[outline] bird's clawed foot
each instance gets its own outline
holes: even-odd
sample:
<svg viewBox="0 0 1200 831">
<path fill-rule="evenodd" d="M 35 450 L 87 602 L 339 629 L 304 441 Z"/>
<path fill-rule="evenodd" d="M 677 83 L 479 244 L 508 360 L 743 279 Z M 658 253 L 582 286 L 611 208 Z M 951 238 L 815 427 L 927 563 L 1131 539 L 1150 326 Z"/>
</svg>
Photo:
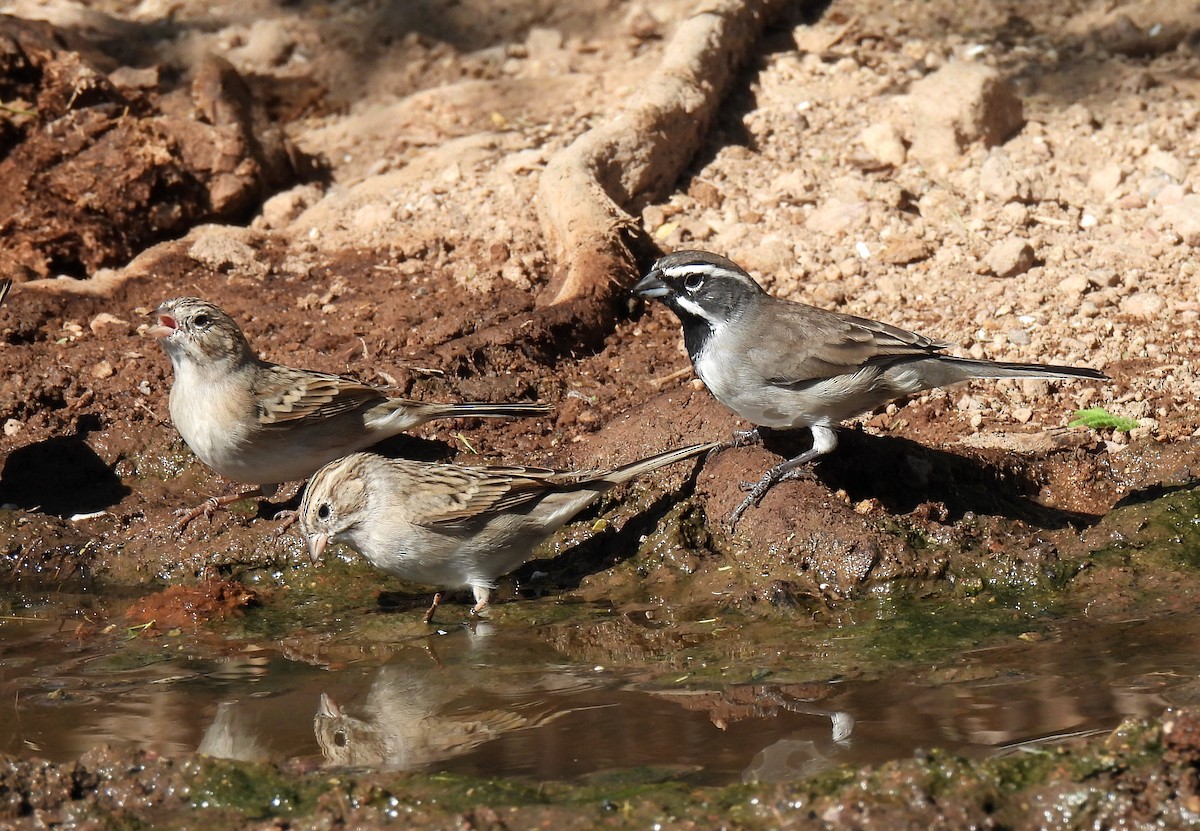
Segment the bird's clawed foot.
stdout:
<svg viewBox="0 0 1200 831">
<path fill-rule="evenodd" d="M 777 473 L 779 467 L 770 469 L 758 482 L 741 482 L 741 489 L 749 492 L 747 496 L 731 514 L 726 522 L 731 531 L 735 528 L 741 517 L 748 508 L 758 504 L 770 488 L 783 478 L 787 471 Z"/>
<path fill-rule="evenodd" d="M 741 517 L 747 509 L 758 504 L 769 490 L 780 482 L 807 476 L 810 472 L 804 465 L 820 454 L 809 451 L 769 469 L 758 482 L 741 482 L 741 490 L 748 491 L 748 495 L 731 514 L 727 521 L 730 532 L 734 529 Z"/>
<path fill-rule="evenodd" d="M 443 594 L 441 591 L 437 591 L 434 596 L 431 604 L 427 611 L 423 617 L 423 622 L 428 625 L 433 623 L 433 618 L 434 614 L 441 602 Z"/>
<path fill-rule="evenodd" d="M 275 515 L 274 519 L 281 521 L 275 532 L 276 537 L 283 536 L 286 531 L 299 521 L 299 512 L 295 510 L 281 510 Z"/>
<path fill-rule="evenodd" d="M 195 519 L 202 516 L 211 521 L 213 514 L 230 504 L 255 494 L 236 494 L 220 497 L 210 497 L 192 509 L 178 509 L 174 514 L 180 518 L 174 526 L 173 531 L 176 536 L 180 535 L 189 524 Z"/>
</svg>

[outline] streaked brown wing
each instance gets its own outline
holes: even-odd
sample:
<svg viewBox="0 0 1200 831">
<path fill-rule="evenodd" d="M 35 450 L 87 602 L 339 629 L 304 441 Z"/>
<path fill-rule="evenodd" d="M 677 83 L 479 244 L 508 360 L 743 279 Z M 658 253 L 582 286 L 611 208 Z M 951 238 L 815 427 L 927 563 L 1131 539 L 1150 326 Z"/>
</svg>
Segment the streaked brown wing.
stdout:
<svg viewBox="0 0 1200 831">
<path fill-rule="evenodd" d="M 449 465 L 436 465 L 397 461 L 403 468 L 403 476 L 398 478 L 405 488 L 412 521 L 428 527 L 459 522 L 535 499 L 546 493 L 547 486 L 537 478 L 526 478 L 520 475 L 521 467 L 493 470 Z"/>
<path fill-rule="evenodd" d="M 764 374 L 771 383 L 782 385 L 799 384 L 853 372 L 871 360 L 897 356 L 934 356 L 950 344 L 873 320 L 789 303 L 774 307 L 771 313 L 772 321 L 765 330 L 777 335 L 752 351 L 756 360 L 763 362 Z M 765 363 L 769 354 L 772 367 Z"/>
<path fill-rule="evenodd" d="M 259 400 L 259 423 L 265 427 L 290 427 L 305 423 L 317 423 L 337 415 L 374 406 L 387 400 L 383 394 L 374 388 L 339 376 L 279 366 L 274 366 L 255 395 Z"/>
</svg>

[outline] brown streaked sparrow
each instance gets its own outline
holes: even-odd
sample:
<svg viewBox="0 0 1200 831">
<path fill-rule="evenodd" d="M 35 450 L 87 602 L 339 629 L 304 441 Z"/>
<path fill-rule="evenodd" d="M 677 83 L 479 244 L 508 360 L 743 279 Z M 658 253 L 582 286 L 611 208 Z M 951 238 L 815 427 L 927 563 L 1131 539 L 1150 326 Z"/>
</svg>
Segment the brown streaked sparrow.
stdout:
<svg viewBox="0 0 1200 831">
<path fill-rule="evenodd" d="M 494 579 L 513 570 L 531 558 L 534 547 L 576 515 L 608 489 L 666 465 L 704 454 L 718 446 L 711 442 L 664 452 L 606 472 L 563 472 L 527 467 L 469 467 L 392 459 L 368 453 L 356 453 L 326 465 L 310 481 L 300 508 L 300 524 L 311 559 L 316 563 L 330 542 L 346 542 L 376 567 L 403 579 L 443 587 L 472 587 L 476 603 L 471 612 L 477 614 L 487 605 Z M 424 618 L 429 623 L 441 599 L 439 591 Z"/>
<path fill-rule="evenodd" d="M 777 482 L 799 474 L 797 468 L 833 450 L 837 444 L 836 424 L 907 395 L 976 378 L 1076 378 L 1107 381 L 1108 375 L 1091 368 L 988 361 L 954 357 L 943 352 L 952 345 L 873 320 L 821 309 L 770 296 L 740 267 L 725 257 L 702 251 L 681 251 L 662 257 L 633 288 L 635 295 L 661 301 L 680 318 L 685 345 L 696 373 L 717 400 L 754 425 L 779 430 L 810 428 L 814 443 L 809 450 L 772 468 L 756 483 L 746 485 L 749 494 L 729 518 L 731 526 Z"/>
<path fill-rule="evenodd" d="M 204 463 L 221 475 L 238 482 L 260 486 L 256 491 L 208 501 L 176 525 L 180 529 L 201 513 L 209 513 L 220 504 L 255 495 L 271 496 L 280 483 L 305 479 L 324 464 L 435 419 L 465 417 L 512 417 L 542 415 L 550 409 L 538 404 L 430 403 L 390 397 L 378 389 L 341 376 L 275 364 L 257 358 L 236 322 L 216 305 L 197 298 L 181 297 L 165 301 L 152 313 L 157 322 L 146 333 L 161 340 L 175 371 L 168 404 L 173 421 L 185 442 Z"/>
</svg>

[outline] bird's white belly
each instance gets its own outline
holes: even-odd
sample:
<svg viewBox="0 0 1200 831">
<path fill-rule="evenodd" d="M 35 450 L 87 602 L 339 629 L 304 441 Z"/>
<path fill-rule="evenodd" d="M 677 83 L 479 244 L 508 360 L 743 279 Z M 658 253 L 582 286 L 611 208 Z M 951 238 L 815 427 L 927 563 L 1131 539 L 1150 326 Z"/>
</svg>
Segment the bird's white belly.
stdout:
<svg viewBox="0 0 1200 831">
<path fill-rule="evenodd" d="M 857 372 L 823 379 L 813 379 L 812 383 L 784 386 L 773 384 L 753 367 L 725 357 L 718 361 L 713 355 L 721 354 L 710 347 L 695 363 L 696 372 L 717 400 L 754 425 L 782 430 L 795 429 L 820 425 L 832 426 L 890 400 L 894 395 L 879 386 L 879 370 L 873 367 L 864 367 Z"/>
<path fill-rule="evenodd" d="M 245 411 L 244 397 L 217 389 L 216 385 L 194 384 L 181 384 L 178 379 L 172 388 L 169 405 L 172 421 L 187 445 L 205 464 L 224 477 L 247 484 L 265 484 L 286 481 L 282 479 L 263 479 L 262 460 L 256 454 L 248 452 L 252 431 L 257 427 L 255 413 Z"/>
<path fill-rule="evenodd" d="M 710 347 L 695 363 L 696 372 L 709 390 L 721 403 L 754 425 L 778 429 L 791 429 L 809 426 L 820 417 L 806 410 L 804 397 L 788 393 L 770 385 L 762 378 L 745 368 L 737 368 L 736 362 L 729 360 L 727 356 L 719 361 L 711 357 L 714 350 Z"/>
</svg>

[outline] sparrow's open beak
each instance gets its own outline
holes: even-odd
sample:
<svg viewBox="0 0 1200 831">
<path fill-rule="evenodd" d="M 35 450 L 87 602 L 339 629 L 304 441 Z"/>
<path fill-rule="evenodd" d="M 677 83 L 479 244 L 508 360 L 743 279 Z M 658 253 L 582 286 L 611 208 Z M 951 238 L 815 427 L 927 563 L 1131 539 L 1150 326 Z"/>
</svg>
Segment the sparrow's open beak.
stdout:
<svg viewBox="0 0 1200 831">
<path fill-rule="evenodd" d="M 655 269 L 642 278 L 632 289 L 633 293 L 643 298 L 652 299 L 664 297 L 671 293 L 669 286 L 661 279 L 661 272 Z"/>
<path fill-rule="evenodd" d="M 325 718 L 340 718 L 342 715 L 342 711 L 335 701 L 328 695 L 322 692 L 320 696 L 318 709 L 316 715 Z"/>
<path fill-rule="evenodd" d="M 306 545 L 309 555 L 311 563 L 315 565 L 319 563 L 328 544 L 329 538 L 327 534 L 321 533 L 314 533 L 306 537 Z"/>
<path fill-rule="evenodd" d="M 150 315 L 156 319 L 157 323 L 146 330 L 146 334 L 152 337 L 159 338 L 166 338 L 173 334 L 178 328 L 177 321 L 171 314 L 167 313 L 160 307 Z"/>
</svg>

